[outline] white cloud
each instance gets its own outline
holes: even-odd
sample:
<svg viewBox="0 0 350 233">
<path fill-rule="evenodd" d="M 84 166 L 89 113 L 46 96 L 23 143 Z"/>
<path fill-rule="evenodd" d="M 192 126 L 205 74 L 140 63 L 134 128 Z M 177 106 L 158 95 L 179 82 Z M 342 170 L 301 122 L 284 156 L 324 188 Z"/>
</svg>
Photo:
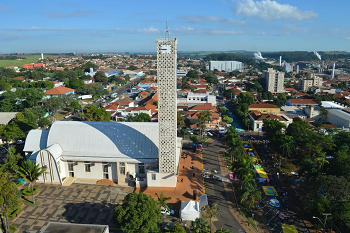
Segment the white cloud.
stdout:
<svg viewBox="0 0 350 233">
<path fill-rule="evenodd" d="M 350 37 L 345 37 L 345 39 L 350 40 Z"/>
<path fill-rule="evenodd" d="M 174 34 L 183 34 L 181 35 L 191 34 L 216 35 L 240 35 L 245 33 L 241 31 L 228 30 L 225 30 L 209 28 L 197 28 L 197 29 L 189 27 L 180 27 L 182 28 L 177 28 L 171 31 L 174 31 L 173 35 Z"/>
<path fill-rule="evenodd" d="M 313 18 L 318 17 L 318 14 L 312 11 L 303 11 L 295 7 L 288 4 L 281 4 L 275 1 L 267 0 L 258 1 L 250 0 L 237 0 L 236 7 L 232 8 L 232 9 L 236 15 L 242 14 L 241 15 L 246 18 L 256 18 L 267 21 L 271 21 L 279 19 L 286 20 L 298 21 L 307 20 Z"/>
<path fill-rule="evenodd" d="M 67 13 L 59 12 L 40 12 L 43 14 L 47 15 L 51 18 L 65 18 L 80 17 L 84 17 L 90 14 L 98 13 L 97 11 L 93 11 L 81 9 L 79 9 L 72 12 Z"/>
<path fill-rule="evenodd" d="M 245 21 L 239 20 L 228 19 L 214 16 L 210 16 L 194 15 L 185 15 L 180 17 L 182 19 L 186 22 L 188 23 L 192 23 L 211 22 L 217 22 L 229 24 L 236 24 L 241 25 L 246 23 Z"/>
</svg>

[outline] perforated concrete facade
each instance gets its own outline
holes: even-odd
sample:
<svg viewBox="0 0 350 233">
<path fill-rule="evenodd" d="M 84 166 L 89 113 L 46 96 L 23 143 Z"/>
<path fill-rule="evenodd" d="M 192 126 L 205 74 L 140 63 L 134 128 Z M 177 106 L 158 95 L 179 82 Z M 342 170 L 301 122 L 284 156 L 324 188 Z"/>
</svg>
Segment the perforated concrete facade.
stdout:
<svg viewBox="0 0 350 233">
<path fill-rule="evenodd" d="M 158 90 L 158 113 L 159 135 L 159 173 L 171 173 L 175 174 L 177 169 L 176 164 L 177 120 L 177 104 L 176 87 L 177 81 L 176 77 L 177 57 L 177 39 L 173 38 L 157 38 L 157 68 Z"/>
</svg>

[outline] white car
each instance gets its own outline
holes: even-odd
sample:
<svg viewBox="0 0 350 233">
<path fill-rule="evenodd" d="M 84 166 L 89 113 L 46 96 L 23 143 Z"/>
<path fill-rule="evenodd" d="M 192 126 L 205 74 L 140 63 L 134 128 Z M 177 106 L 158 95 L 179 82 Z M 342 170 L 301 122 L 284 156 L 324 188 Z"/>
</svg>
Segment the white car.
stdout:
<svg viewBox="0 0 350 233">
<path fill-rule="evenodd" d="M 212 133 L 208 132 L 207 135 L 212 137 L 214 135 Z"/>
<path fill-rule="evenodd" d="M 161 214 L 166 215 L 170 215 L 174 216 L 174 210 L 163 208 L 161 211 Z"/>
<path fill-rule="evenodd" d="M 22 140 L 18 140 L 17 143 L 18 145 L 23 144 L 24 144 L 24 141 Z"/>
</svg>

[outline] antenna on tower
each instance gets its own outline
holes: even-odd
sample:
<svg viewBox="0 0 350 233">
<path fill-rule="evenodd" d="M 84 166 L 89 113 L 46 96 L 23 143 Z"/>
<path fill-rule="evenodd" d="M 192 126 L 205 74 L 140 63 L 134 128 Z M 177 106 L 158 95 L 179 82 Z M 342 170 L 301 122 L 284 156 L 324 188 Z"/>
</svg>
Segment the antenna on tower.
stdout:
<svg viewBox="0 0 350 233">
<path fill-rule="evenodd" d="M 168 41 L 169 39 L 169 33 L 168 24 L 168 20 L 166 20 L 166 26 L 165 37 Z"/>
</svg>

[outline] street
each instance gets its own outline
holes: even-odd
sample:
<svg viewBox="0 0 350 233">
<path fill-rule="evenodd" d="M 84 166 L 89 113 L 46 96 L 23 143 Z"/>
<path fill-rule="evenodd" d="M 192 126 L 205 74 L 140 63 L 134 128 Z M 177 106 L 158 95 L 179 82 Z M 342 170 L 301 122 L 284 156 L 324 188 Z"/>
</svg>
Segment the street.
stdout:
<svg viewBox="0 0 350 233">
<path fill-rule="evenodd" d="M 205 191 L 208 196 L 208 201 L 217 203 L 219 212 L 218 216 L 218 221 L 213 222 L 216 228 L 219 229 L 223 226 L 223 229 L 227 229 L 231 232 L 244 232 L 243 228 L 239 224 L 232 214 L 230 212 L 228 208 L 224 186 L 222 181 L 210 178 L 206 178 L 205 181 Z M 218 157 L 218 152 L 225 146 L 219 141 L 215 140 L 208 146 L 203 149 L 203 159 L 204 169 L 206 169 L 210 172 L 216 170 L 220 174 L 220 167 Z"/>
</svg>

